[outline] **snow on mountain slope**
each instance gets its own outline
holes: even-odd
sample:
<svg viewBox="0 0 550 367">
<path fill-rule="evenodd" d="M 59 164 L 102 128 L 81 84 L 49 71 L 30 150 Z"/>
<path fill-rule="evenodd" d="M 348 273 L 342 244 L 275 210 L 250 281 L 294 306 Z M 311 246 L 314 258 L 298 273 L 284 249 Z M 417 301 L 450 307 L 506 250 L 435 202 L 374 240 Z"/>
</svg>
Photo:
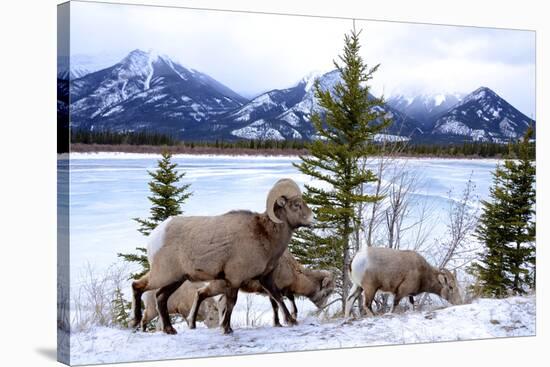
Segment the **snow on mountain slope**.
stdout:
<svg viewBox="0 0 550 367">
<path fill-rule="evenodd" d="M 458 136 L 477 141 L 482 141 L 503 142 L 509 139 L 516 139 L 523 135 L 530 124 L 534 122 L 503 99 L 490 89 L 486 87 L 481 87 L 476 90 L 465 97 L 449 111 L 442 115 L 435 121 L 433 134 Z"/>
<path fill-rule="evenodd" d="M 278 130 L 271 127 L 266 126 L 265 121 L 260 119 L 247 126 L 242 128 L 238 129 L 232 131 L 232 135 L 242 138 L 250 139 L 273 140 L 283 140 L 285 139 Z"/>
<path fill-rule="evenodd" d="M 71 337 L 71 364 L 113 363 L 127 361 L 137 361 L 278 352 L 399 344 L 465 340 L 535 335 L 536 319 L 536 300 L 534 296 L 501 299 L 480 299 L 469 304 L 420 312 L 407 312 L 350 321 L 341 319 L 321 321 L 314 317 L 299 318 L 299 325 L 292 327 L 274 328 L 270 326 L 251 327 L 247 328 L 234 326 L 234 333 L 228 336 L 222 335 L 219 329 L 208 329 L 201 325 L 195 330 L 190 330 L 181 323 L 176 325 L 178 335 L 168 335 L 161 333 L 146 333 L 107 327 L 97 327 L 85 332 L 73 333 Z"/>
<path fill-rule="evenodd" d="M 324 113 L 315 96 L 314 83 L 318 81 L 322 91 L 333 91 L 335 87 L 341 80 L 338 70 L 333 70 L 327 73 L 313 72 L 305 76 L 293 87 L 282 90 L 272 90 L 257 97 L 227 117 L 232 120 L 233 124 L 246 123 L 231 131 L 232 135 L 240 137 L 257 137 L 262 135 L 256 132 L 260 124 L 272 124 L 269 128 L 265 127 L 264 129 L 279 129 L 282 137 L 291 139 L 298 135 L 307 139 L 315 138 L 315 132 L 311 120 L 311 115 L 315 113 Z M 406 136 L 420 132 L 417 128 L 418 124 L 408 117 L 390 106 L 386 106 L 381 112 L 387 112 L 386 116 L 394 119 L 394 124 L 389 130 L 392 134 Z"/>
<path fill-rule="evenodd" d="M 438 93 L 436 94 L 421 94 L 413 96 L 400 94 L 391 96 L 387 102 L 390 106 L 402 112 L 420 122 L 422 129 L 427 131 L 433 129 L 433 124 L 436 118 L 443 113 L 445 113 L 458 103 L 463 96 L 458 93 Z"/>
<path fill-rule="evenodd" d="M 165 56 L 139 50 L 134 50 L 118 63 L 108 68 L 87 75 L 71 82 L 72 122 L 75 127 L 100 128 L 128 130 L 145 128 L 170 131 L 185 129 L 241 106 L 245 99 L 207 75 L 184 67 Z"/>
<path fill-rule="evenodd" d="M 67 80 L 71 80 L 80 78 L 90 73 L 91 72 L 90 70 L 83 67 L 75 66 L 68 68 L 58 68 L 57 78 L 60 79 Z"/>
</svg>

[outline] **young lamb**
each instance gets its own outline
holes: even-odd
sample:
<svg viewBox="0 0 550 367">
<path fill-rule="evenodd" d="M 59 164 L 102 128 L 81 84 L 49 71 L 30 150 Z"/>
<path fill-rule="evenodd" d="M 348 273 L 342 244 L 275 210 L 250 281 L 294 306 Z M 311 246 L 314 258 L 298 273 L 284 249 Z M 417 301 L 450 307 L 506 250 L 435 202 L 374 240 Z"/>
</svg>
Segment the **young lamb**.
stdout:
<svg viewBox="0 0 550 367">
<path fill-rule="evenodd" d="M 368 315 L 374 316 L 371 306 L 375 295 L 378 290 L 394 293 L 394 301 L 390 312 L 392 312 L 402 298 L 408 296 L 412 304 L 414 295 L 425 292 L 436 294 L 453 304 L 460 304 L 462 301 L 455 276 L 449 271 L 445 269 L 440 270 L 430 265 L 421 255 L 414 251 L 374 247 L 369 247 L 356 254 L 350 266 L 350 273 L 353 284 L 352 288 L 346 301 L 345 316 L 349 317 L 354 303 L 358 298 L 362 291 L 364 291 L 364 305 Z"/>
<path fill-rule="evenodd" d="M 324 307 L 328 298 L 332 293 L 335 287 L 334 277 L 331 272 L 324 270 L 313 270 L 303 267 L 288 250 L 286 250 L 273 273 L 273 277 L 276 287 L 280 290 L 282 295 L 288 298 L 291 302 L 292 315 L 296 320 L 297 316 L 297 308 L 295 302 L 295 296 L 301 296 L 306 297 L 319 308 Z M 243 284 L 239 290 L 250 293 L 266 294 L 259 281 L 252 280 Z M 278 314 L 278 304 L 272 299 L 270 299 L 273 310 L 273 318 L 274 326 L 281 327 Z M 223 310 L 225 300 L 223 296 L 218 303 L 219 309 Z"/>
<path fill-rule="evenodd" d="M 186 321 L 194 301 L 194 298 L 197 290 L 206 284 L 203 282 L 185 282 L 169 297 L 167 306 L 169 314 L 180 314 Z M 219 326 L 219 314 L 217 302 L 214 298 L 206 299 L 198 311 L 198 321 L 204 321 L 208 328 Z M 144 292 L 143 299 L 145 307 L 141 324 L 143 331 L 146 331 L 148 323 L 158 315 L 156 304 L 155 290 Z M 157 323 L 157 329 L 160 329 L 160 323 Z"/>
<path fill-rule="evenodd" d="M 281 293 L 273 282 L 273 272 L 280 258 L 286 249 L 293 233 L 299 227 L 313 225 L 313 214 L 302 198 L 301 192 L 297 184 L 289 179 L 282 179 L 275 184 L 268 194 L 265 213 L 256 213 L 248 211 L 233 211 L 219 216 L 172 217 L 160 224 L 149 236 L 148 255 L 150 266 L 149 274 L 132 283 L 133 295 L 133 326 L 139 326 L 142 317 L 141 300 L 143 292 L 157 288 L 156 297 L 160 319 L 164 332 L 171 334 L 177 333 L 170 322 L 167 306 L 169 296 L 187 281 L 209 281 L 208 286 L 200 289 L 190 312 L 190 318 L 194 325 L 200 304 L 205 298 L 224 293 L 226 297 L 226 305 L 221 322 L 224 333 L 231 333 L 230 320 L 232 311 L 237 299 L 238 290 L 244 283 L 257 278 L 261 285 L 282 309 L 286 319 L 291 324 L 297 324 L 282 301 Z"/>
</svg>

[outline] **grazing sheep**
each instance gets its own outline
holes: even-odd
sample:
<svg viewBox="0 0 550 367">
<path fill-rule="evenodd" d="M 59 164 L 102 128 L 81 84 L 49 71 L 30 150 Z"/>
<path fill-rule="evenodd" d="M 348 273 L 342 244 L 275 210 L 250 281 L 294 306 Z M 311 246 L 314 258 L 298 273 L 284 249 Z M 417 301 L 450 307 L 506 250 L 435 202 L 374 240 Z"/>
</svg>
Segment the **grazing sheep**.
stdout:
<svg viewBox="0 0 550 367">
<path fill-rule="evenodd" d="M 311 270 L 303 267 L 293 256 L 287 249 L 280 259 L 278 264 L 273 273 L 273 278 L 276 286 L 280 291 L 282 295 L 288 298 L 291 302 L 292 310 L 291 314 L 296 320 L 297 316 L 297 308 L 295 302 L 295 296 L 303 296 L 308 298 L 319 308 L 324 307 L 328 298 L 335 288 L 334 276 L 331 272 L 324 270 Z M 252 280 L 243 284 L 239 290 L 250 293 L 267 294 L 258 280 Z M 281 326 L 278 315 L 278 306 L 276 302 L 270 298 L 273 309 L 273 318 L 274 326 Z M 225 300 L 223 296 L 219 302 L 219 309 L 223 309 Z"/>
<path fill-rule="evenodd" d="M 169 297 L 167 306 L 169 314 L 178 314 L 187 320 L 197 290 L 206 284 L 203 282 L 185 282 Z M 211 328 L 219 325 L 219 316 L 217 302 L 212 298 L 205 300 L 198 312 L 198 321 L 204 321 L 207 327 Z M 142 320 L 141 322 L 142 330 L 146 331 L 148 323 L 158 315 L 156 304 L 155 290 L 151 290 L 143 293 L 143 299 L 145 306 Z M 160 323 L 157 323 L 157 329 L 160 329 Z"/>
<path fill-rule="evenodd" d="M 146 290 L 159 289 L 156 293 L 157 305 L 164 332 L 171 334 L 177 333 L 170 322 L 167 306 L 169 296 L 186 281 L 209 281 L 208 285 L 200 289 L 190 312 L 189 328 L 194 328 L 199 306 L 205 298 L 224 293 L 226 298 L 226 304 L 221 323 L 224 333 L 231 333 L 230 320 L 232 311 L 237 299 L 238 290 L 245 282 L 256 279 L 281 308 L 289 324 L 296 324 L 296 320 L 290 314 L 282 301 L 282 297 L 273 280 L 273 272 L 280 258 L 286 249 L 295 229 L 313 224 L 313 214 L 302 198 L 301 192 L 297 184 L 289 179 L 282 179 L 275 184 L 268 194 L 265 213 L 256 213 L 248 211 L 232 211 L 222 215 L 194 217 L 174 216 L 161 223 L 150 235 L 147 250 L 150 267 L 149 274 L 132 283 L 133 295 L 133 326 L 138 326 L 142 318 L 141 305 L 141 296 Z"/>
<path fill-rule="evenodd" d="M 455 276 L 449 271 L 445 269 L 441 270 L 432 266 L 417 252 L 407 250 L 403 251 L 394 249 L 370 247 L 357 253 L 350 266 L 350 273 L 353 285 L 346 302 L 345 316 L 350 317 L 352 306 L 363 290 L 364 292 L 364 305 L 368 315 L 374 316 L 371 306 L 375 295 L 378 290 L 394 293 L 394 300 L 390 313 L 403 297 L 409 296 L 409 300 L 414 304 L 412 296 L 425 292 L 436 294 L 453 304 L 458 304 L 462 302 Z"/>
</svg>

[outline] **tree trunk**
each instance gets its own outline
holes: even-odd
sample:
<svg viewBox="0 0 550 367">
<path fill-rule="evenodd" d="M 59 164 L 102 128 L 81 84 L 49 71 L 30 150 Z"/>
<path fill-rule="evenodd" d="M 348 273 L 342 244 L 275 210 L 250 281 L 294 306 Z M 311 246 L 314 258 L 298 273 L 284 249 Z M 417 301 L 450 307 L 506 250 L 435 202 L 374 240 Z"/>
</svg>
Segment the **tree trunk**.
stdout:
<svg viewBox="0 0 550 367">
<path fill-rule="evenodd" d="M 521 293 L 520 286 L 519 288 L 520 278 L 519 280 L 520 274 L 519 269 L 521 265 L 517 254 L 516 253 L 515 266 L 516 268 L 514 274 L 514 278 L 513 287 L 514 293 L 519 294 Z M 521 243 L 520 242 L 516 242 L 516 248 L 518 254 L 519 252 L 521 247 Z"/>
<path fill-rule="evenodd" d="M 351 262 L 349 250 L 350 230 L 349 232 L 350 226 L 350 222 L 349 218 L 346 218 L 344 224 L 344 229 L 345 233 L 344 242 L 343 264 L 342 275 L 343 273 L 342 285 L 343 309 L 345 309 L 348 295 L 351 284 L 350 276 L 349 271 L 349 267 Z"/>
</svg>

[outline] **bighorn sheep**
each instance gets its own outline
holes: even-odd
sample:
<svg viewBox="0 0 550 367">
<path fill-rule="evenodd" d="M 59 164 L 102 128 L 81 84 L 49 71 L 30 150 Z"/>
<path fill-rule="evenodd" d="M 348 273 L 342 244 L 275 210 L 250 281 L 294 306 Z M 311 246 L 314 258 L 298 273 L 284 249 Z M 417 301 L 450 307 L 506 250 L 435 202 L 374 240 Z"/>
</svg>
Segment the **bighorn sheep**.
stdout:
<svg viewBox="0 0 550 367">
<path fill-rule="evenodd" d="M 231 333 L 230 320 L 232 311 L 237 299 L 238 290 L 244 283 L 253 279 L 257 279 L 282 310 L 289 324 L 296 324 L 296 320 L 290 314 L 282 301 L 282 297 L 273 280 L 273 272 L 279 259 L 287 248 L 294 230 L 303 226 L 311 226 L 314 215 L 303 199 L 298 185 L 290 179 L 282 179 L 275 184 L 268 194 L 266 202 L 266 212 L 261 214 L 248 211 L 233 211 L 217 216 L 188 217 L 178 216 L 172 217 L 158 225 L 149 236 L 147 251 L 150 267 L 149 274 L 132 283 L 133 295 L 133 326 L 138 326 L 142 318 L 141 305 L 141 296 L 146 290 L 159 289 L 156 293 L 157 305 L 163 329 L 168 335 L 177 333 L 170 322 L 167 306 L 170 295 L 186 281 L 209 281 L 208 286 L 200 288 L 190 313 L 190 328 L 194 327 L 199 306 L 205 298 L 224 293 L 226 297 L 226 305 L 221 322 L 224 333 Z"/>
<path fill-rule="evenodd" d="M 371 306 L 375 295 L 378 290 L 394 293 L 394 301 L 390 312 L 392 312 L 402 298 L 408 296 L 410 301 L 414 304 L 413 296 L 425 292 L 437 294 L 454 305 L 462 302 L 455 276 L 449 271 L 445 269 L 440 270 L 430 265 L 421 255 L 414 251 L 370 247 L 357 253 L 350 266 L 350 273 L 353 284 L 346 302 L 345 317 L 350 317 L 352 306 L 363 290 L 364 292 L 364 306 L 369 317 L 374 315 Z"/>
<path fill-rule="evenodd" d="M 273 273 L 273 277 L 275 285 L 280 291 L 282 295 L 288 298 L 291 302 L 292 310 L 291 314 L 296 320 L 297 316 L 297 308 L 295 302 L 295 296 L 304 296 L 311 300 L 318 308 L 322 308 L 333 291 L 335 287 L 334 277 L 332 273 L 326 270 L 311 270 L 303 267 L 287 249 L 280 259 L 278 264 Z M 264 294 L 266 293 L 258 280 L 252 280 L 245 283 L 241 286 L 240 290 L 246 292 Z M 276 302 L 270 298 L 273 309 L 273 318 L 274 326 L 281 326 L 278 315 L 278 306 Z M 223 310 L 224 296 L 219 302 L 219 308 Z"/>
<path fill-rule="evenodd" d="M 169 297 L 167 306 L 169 314 L 180 314 L 186 321 L 192 306 L 194 299 L 197 290 L 206 284 L 203 282 L 185 282 Z M 217 303 L 214 298 L 205 300 L 198 312 L 198 321 L 204 321 L 208 328 L 211 328 L 219 325 L 219 313 Z M 155 290 L 144 292 L 143 298 L 145 307 L 141 324 L 143 331 L 146 331 L 148 323 L 155 318 L 158 314 L 156 307 L 156 303 Z M 160 321 L 157 325 L 158 330 L 161 325 Z"/>
</svg>

